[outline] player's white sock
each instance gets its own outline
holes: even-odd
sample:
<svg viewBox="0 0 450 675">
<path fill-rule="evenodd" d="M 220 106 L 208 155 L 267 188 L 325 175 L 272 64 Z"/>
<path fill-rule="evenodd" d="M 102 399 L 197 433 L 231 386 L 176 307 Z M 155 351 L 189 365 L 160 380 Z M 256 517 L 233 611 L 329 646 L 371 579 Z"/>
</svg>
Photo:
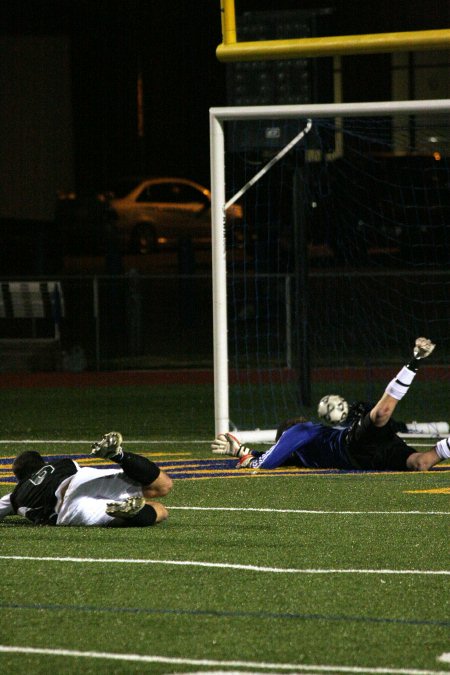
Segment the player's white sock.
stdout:
<svg viewBox="0 0 450 675">
<path fill-rule="evenodd" d="M 397 400 L 401 400 L 408 391 L 409 387 L 413 380 L 416 374 L 416 372 L 412 370 L 407 366 L 404 366 L 399 372 L 395 378 L 390 382 L 386 388 L 385 392 Z"/>
<path fill-rule="evenodd" d="M 450 440 L 449 438 L 445 438 L 437 442 L 435 449 L 435 450 L 438 455 L 442 460 L 446 459 L 450 459 Z"/>
</svg>

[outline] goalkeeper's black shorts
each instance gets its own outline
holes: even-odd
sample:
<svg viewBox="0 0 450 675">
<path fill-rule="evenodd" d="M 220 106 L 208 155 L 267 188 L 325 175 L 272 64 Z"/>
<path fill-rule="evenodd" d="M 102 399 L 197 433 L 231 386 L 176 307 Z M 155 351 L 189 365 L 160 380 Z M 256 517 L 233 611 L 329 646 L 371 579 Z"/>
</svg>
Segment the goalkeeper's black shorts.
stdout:
<svg viewBox="0 0 450 675">
<path fill-rule="evenodd" d="M 384 427 L 375 427 L 368 413 L 351 425 L 346 437 L 347 451 L 351 461 L 357 469 L 374 470 L 396 470 L 403 471 L 407 470 L 406 462 L 408 457 L 416 451 L 406 444 L 397 434 L 394 425 L 389 421 Z"/>
</svg>

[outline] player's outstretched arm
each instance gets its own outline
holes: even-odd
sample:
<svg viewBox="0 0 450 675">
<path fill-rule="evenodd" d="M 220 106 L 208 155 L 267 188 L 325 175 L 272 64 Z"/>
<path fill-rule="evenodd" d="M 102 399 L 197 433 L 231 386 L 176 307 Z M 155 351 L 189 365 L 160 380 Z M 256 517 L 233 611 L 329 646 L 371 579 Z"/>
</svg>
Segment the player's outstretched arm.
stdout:
<svg viewBox="0 0 450 675">
<path fill-rule="evenodd" d="M 375 426 L 382 427 L 389 421 L 398 403 L 406 394 L 415 377 L 422 360 L 428 357 L 433 351 L 436 345 L 427 338 L 421 337 L 416 339 L 413 351 L 413 358 L 401 369 L 393 380 L 388 384 L 382 397 L 370 412 L 370 416 Z"/>
</svg>

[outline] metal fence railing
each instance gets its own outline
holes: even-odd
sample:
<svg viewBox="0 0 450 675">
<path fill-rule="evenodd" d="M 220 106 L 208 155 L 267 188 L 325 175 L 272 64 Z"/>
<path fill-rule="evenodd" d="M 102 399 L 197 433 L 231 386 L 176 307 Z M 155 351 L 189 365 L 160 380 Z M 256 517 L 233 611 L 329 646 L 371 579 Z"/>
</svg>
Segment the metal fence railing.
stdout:
<svg viewBox="0 0 450 675">
<path fill-rule="evenodd" d="M 213 367 L 212 283 L 210 274 L 149 275 L 133 271 L 123 275 L 61 275 L 57 277 L 0 279 L 0 372 L 16 369 L 25 370 L 122 370 L 167 367 Z M 230 280 L 228 334 L 231 368 L 262 367 L 296 368 L 300 322 L 307 323 L 311 366 L 341 366 L 369 359 L 381 364 L 403 346 L 403 340 L 419 332 L 428 332 L 440 345 L 439 356 L 446 363 L 449 347 L 448 329 L 448 302 L 449 272 L 443 269 L 416 271 L 312 271 L 308 277 L 307 306 L 296 298 L 299 292 L 293 274 L 239 274 Z"/>
<path fill-rule="evenodd" d="M 11 298 L 7 291 L 0 303 L 0 373 L 11 367 L 24 370 L 37 370 L 43 362 L 30 357 L 43 339 L 57 339 L 60 345 L 60 363 L 54 367 L 70 370 L 92 369 L 98 370 L 184 366 L 200 366 L 212 364 L 212 340 L 211 279 L 209 275 L 181 275 L 155 276 L 131 273 L 123 275 L 66 276 L 14 280 L 23 288 L 23 298 Z M 52 288 L 56 284 L 60 291 L 57 303 L 50 295 L 42 307 L 28 301 L 30 284 Z M 2 288 L 8 288 L 9 280 L 1 280 Z M 18 363 L 18 351 L 22 356 L 22 365 Z M 16 358 L 10 359 L 15 349 Z"/>
</svg>

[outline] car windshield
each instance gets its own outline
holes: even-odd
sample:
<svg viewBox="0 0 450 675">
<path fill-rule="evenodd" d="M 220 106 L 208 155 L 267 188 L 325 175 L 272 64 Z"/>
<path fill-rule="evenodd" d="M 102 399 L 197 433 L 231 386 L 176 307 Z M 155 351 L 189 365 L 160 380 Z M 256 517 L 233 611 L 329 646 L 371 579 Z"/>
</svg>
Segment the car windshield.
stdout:
<svg viewBox="0 0 450 675">
<path fill-rule="evenodd" d="M 129 194 L 140 183 L 139 179 L 125 178 L 115 182 L 110 187 L 107 192 L 111 193 L 117 198 L 122 198 Z"/>
</svg>

